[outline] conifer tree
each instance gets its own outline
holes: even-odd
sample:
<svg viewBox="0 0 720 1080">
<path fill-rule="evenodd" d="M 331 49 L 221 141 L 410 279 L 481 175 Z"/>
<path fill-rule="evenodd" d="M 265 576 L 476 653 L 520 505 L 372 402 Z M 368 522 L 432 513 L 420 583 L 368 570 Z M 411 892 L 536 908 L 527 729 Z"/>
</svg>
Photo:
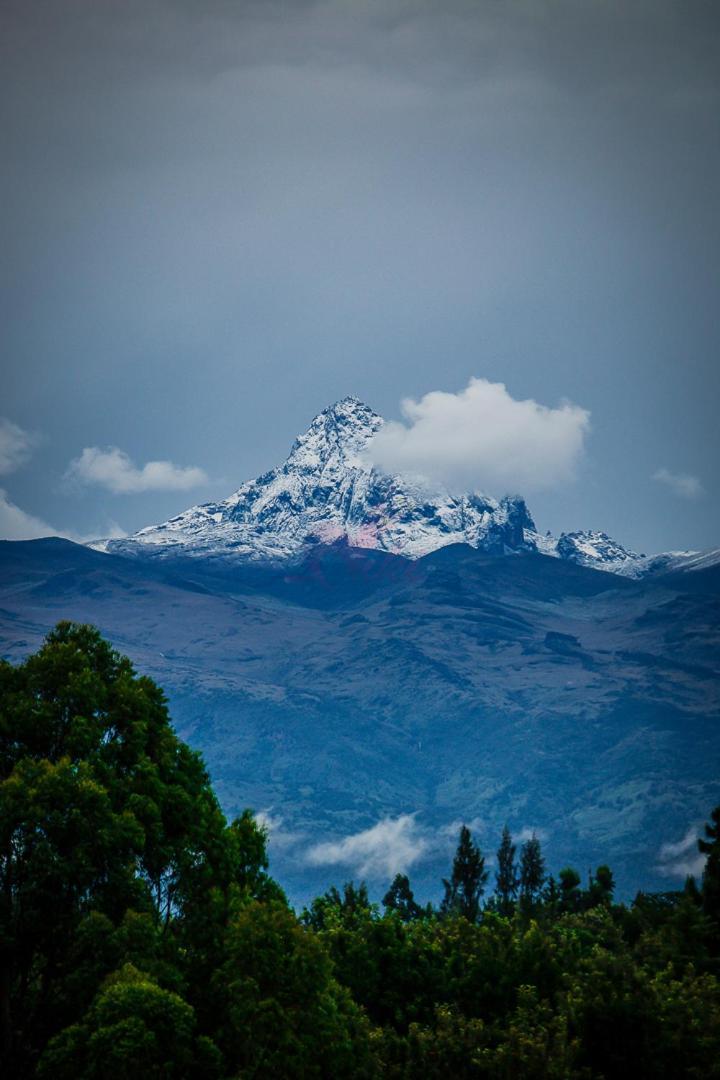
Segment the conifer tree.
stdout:
<svg viewBox="0 0 720 1080">
<path fill-rule="evenodd" d="M 702 878 L 702 899 L 705 912 L 716 921 L 720 921 L 720 805 L 711 812 L 711 823 L 705 825 L 705 838 L 698 839 L 698 850 L 707 857 Z"/>
<path fill-rule="evenodd" d="M 502 834 L 501 844 L 497 852 L 496 892 L 498 909 L 501 914 L 507 916 L 512 915 L 518 888 L 519 881 L 515 859 L 516 847 L 506 824 Z"/>
<path fill-rule="evenodd" d="M 383 904 L 387 910 L 396 911 L 405 923 L 421 917 L 424 911 L 416 902 L 407 875 L 397 873 L 388 891 L 383 898 Z"/>
<path fill-rule="evenodd" d="M 520 896 L 521 904 L 526 913 L 531 912 L 535 907 L 540 897 L 545 878 L 545 865 L 540 843 L 534 831 L 532 837 L 524 843 L 521 850 L 520 871 Z"/>
<path fill-rule="evenodd" d="M 464 824 L 460 831 L 458 845 L 454 859 L 450 881 L 443 879 L 445 892 L 441 907 L 442 914 L 455 913 L 463 916 L 471 922 L 476 922 L 480 911 L 480 902 L 488 876 L 488 872 L 485 867 L 485 860 L 478 846 L 474 844 L 470 830 Z"/>
<path fill-rule="evenodd" d="M 581 880 L 579 873 L 573 867 L 565 867 L 559 872 L 560 890 L 560 911 L 566 913 L 572 913 L 580 910 L 582 899 L 582 893 L 580 888 Z"/>
<path fill-rule="evenodd" d="M 610 869 L 607 865 L 601 865 L 591 878 L 590 885 L 587 896 L 587 903 L 590 908 L 601 906 L 609 906 L 612 902 L 612 898 L 615 886 L 614 878 Z"/>
</svg>

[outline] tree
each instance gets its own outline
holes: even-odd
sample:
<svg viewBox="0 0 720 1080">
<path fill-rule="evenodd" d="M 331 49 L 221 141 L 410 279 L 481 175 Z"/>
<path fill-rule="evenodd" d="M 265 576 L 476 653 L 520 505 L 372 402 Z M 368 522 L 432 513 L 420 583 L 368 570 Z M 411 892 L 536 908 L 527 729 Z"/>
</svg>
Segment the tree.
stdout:
<svg viewBox="0 0 720 1080">
<path fill-rule="evenodd" d="M 608 906 L 611 904 L 615 886 L 614 879 L 610 868 L 606 865 L 602 865 L 596 869 L 595 875 L 591 879 L 587 895 L 587 906 L 590 908 L 601 906 Z"/>
<path fill-rule="evenodd" d="M 560 890 L 560 911 L 564 913 L 573 913 L 580 910 L 582 901 L 582 892 L 580 888 L 581 878 L 579 874 L 574 868 L 566 867 L 561 870 L 559 874 Z"/>
<path fill-rule="evenodd" d="M 502 915 L 509 916 L 513 914 L 519 881 L 515 860 L 516 848 L 507 825 L 504 826 L 502 836 L 501 843 L 497 852 L 496 893 L 498 910 Z"/>
<path fill-rule="evenodd" d="M 214 1035 L 229 1067 L 229 1075 L 284 1080 L 289 1077 L 363 1077 L 373 1075 L 366 1020 L 345 989 L 340 986 L 333 975 L 332 964 L 319 936 L 302 927 L 285 904 L 273 900 L 265 902 L 253 901 L 240 907 L 230 924 L 226 938 L 226 959 L 214 975 L 215 997 L 219 1004 Z"/>
<path fill-rule="evenodd" d="M 407 875 L 397 873 L 388 891 L 385 895 L 382 902 L 386 909 L 397 912 L 403 922 L 408 922 L 423 916 L 423 910 L 416 902 Z"/>
<path fill-rule="evenodd" d="M 445 894 L 440 908 L 444 914 L 453 913 L 461 915 L 472 923 L 476 922 L 480 911 L 480 902 L 489 873 L 485 868 L 485 860 L 479 848 L 474 844 L 470 830 L 464 824 L 460 830 L 458 846 L 454 857 L 450 881 L 443 879 Z"/>
<path fill-rule="evenodd" d="M 105 1080 L 108 1076 L 118 1080 L 134 1080 L 137 1076 L 151 1080 L 185 1080 L 217 1077 L 221 1075 L 221 1055 L 210 1039 L 197 1036 L 193 1009 L 177 994 L 163 989 L 149 976 L 128 963 L 118 972 L 108 977 L 85 1017 L 53 1038 L 41 1057 L 37 1076 L 51 1080 Z"/>
<path fill-rule="evenodd" d="M 200 757 L 180 741 L 173 730 L 162 691 L 150 679 L 136 675 L 129 660 L 115 652 L 94 628 L 64 621 L 49 634 L 40 650 L 17 667 L 0 661 L 0 1049 L 8 1075 L 22 1077 L 32 1074 L 39 1056 L 52 1037 L 82 1021 L 103 979 L 129 959 L 138 960 L 138 935 L 121 933 L 122 928 L 141 927 L 144 943 L 140 959 L 160 972 L 168 993 L 181 983 L 180 951 L 188 974 L 199 957 L 222 957 L 222 928 L 227 919 L 229 894 L 238 889 L 256 890 L 263 877 L 264 849 L 244 819 L 228 828 Z M 198 921 L 219 910 L 215 926 L 203 939 Z M 182 928 L 193 923 L 193 931 L 182 940 Z M 85 947 L 92 936 L 97 948 Z"/>
<path fill-rule="evenodd" d="M 521 905 L 525 913 L 531 913 L 536 907 L 540 897 L 545 879 L 545 865 L 541 850 L 540 842 L 534 831 L 531 838 L 524 843 L 521 850 L 520 871 L 520 897 Z"/>
<path fill-rule="evenodd" d="M 361 921 L 367 916 L 377 916 L 377 905 L 371 904 L 366 883 L 362 881 L 356 886 L 354 881 L 344 883 L 342 893 L 333 885 L 324 894 L 313 901 L 309 909 L 304 909 L 301 919 L 304 924 L 316 930 L 323 930 L 330 920 L 346 925 L 354 925 L 360 916 Z"/>
<path fill-rule="evenodd" d="M 707 915 L 715 921 L 720 923 L 720 805 L 711 812 L 711 823 L 705 825 L 705 838 L 698 838 L 698 850 L 707 857 L 702 877 L 702 897 L 703 907 Z"/>
</svg>

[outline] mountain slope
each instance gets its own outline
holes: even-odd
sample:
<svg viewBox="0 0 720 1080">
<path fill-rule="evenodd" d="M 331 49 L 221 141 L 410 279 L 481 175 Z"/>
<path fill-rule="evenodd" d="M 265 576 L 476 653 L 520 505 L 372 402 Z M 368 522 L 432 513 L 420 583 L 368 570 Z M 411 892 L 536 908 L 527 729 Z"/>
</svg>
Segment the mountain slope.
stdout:
<svg viewBox="0 0 720 1080">
<path fill-rule="evenodd" d="M 275 870 L 299 902 L 331 881 L 365 872 L 378 891 L 386 882 L 385 861 L 368 866 L 337 849 L 334 863 L 318 863 L 317 843 L 342 839 L 408 815 L 410 874 L 423 896 L 437 896 L 439 875 L 446 872 L 457 821 L 472 821 L 482 846 L 492 848 L 506 820 L 517 834 L 531 827 L 541 829 L 551 866 L 610 861 L 622 887 L 666 887 L 682 880 L 685 863 L 662 854 L 663 845 L 676 845 L 720 798 L 719 668 L 720 602 L 717 591 L 687 593 L 680 582 L 634 581 L 535 553 L 495 559 L 465 545 L 447 546 L 415 561 L 377 550 L 318 544 L 296 565 L 225 564 L 194 558 L 144 560 L 105 556 L 62 541 L 0 544 L 0 638 L 3 655 L 16 659 L 37 647 L 43 633 L 62 616 L 94 623 L 167 689 L 179 732 L 205 754 L 224 806 L 231 814 L 248 805 L 267 813 L 274 829 L 271 850 Z"/>
</svg>

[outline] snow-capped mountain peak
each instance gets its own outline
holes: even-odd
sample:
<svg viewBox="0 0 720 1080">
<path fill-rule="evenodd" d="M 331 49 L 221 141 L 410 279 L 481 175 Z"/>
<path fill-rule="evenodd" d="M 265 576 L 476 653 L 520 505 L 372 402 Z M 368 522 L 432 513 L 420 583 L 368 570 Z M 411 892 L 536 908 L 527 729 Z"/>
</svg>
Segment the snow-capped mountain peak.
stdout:
<svg viewBox="0 0 720 1080">
<path fill-rule="evenodd" d="M 306 432 L 296 438 L 286 463 L 287 467 L 304 467 L 308 468 L 325 466 L 335 459 L 339 462 L 348 462 L 360 458 L 367 445 L 382 424 L 384 419 L 356 397 L 347 397 L 325 409 L 314 418 Z"/>
<path fill-rule="evenodd" d="M 524 532 L 535 528 L 522 498 L 509 496 L 500 501 L 476 492 L 459 495 L 429 487 L 417 478 L 381 473 L 372 466 L 365 451 L 384 420 L 361 400 L 349 396 L 318 413 L 306 431 L 296 439 L 284 464 L 245 484 L 222 502 L 195 506 L 166 522 L 143 529 L 127 539 L 107 542 L 106 549 L 126 554 L 208 556 L 261 560 L 289 558 L 301 554 L 308 544 L 344 540 L 353 546 L 378 548 L 414 558 L 451 543 L 464 543 L 496 553 L 529 549 Z"/>
<path fill-rule="evenodd" d="M 224 501 L 194 506 L 166 522 L 150 526 L 123 540 L 110 540 L 96 546 L 125 555 L 207 557 L 229 560 L 275 561 L 299 558 L 313 544 L 343 541 L 354 547 L 375 548 L 416 559 L 446 545 L 460 542 L 496 555 L 532 551 L 630 577 L 676 569 L 699 567 L 719 561 L 717 554 L 675 553 L 647 557 L 625 548 L 602 531 L 575 531 L 556 536 L 539 534 L 522 497 L 509 495 L 499 501 L 480 492 L 452 493 L 410 476 L 384 474 L 373 467 L 367 449 L 384 420 L 357 397 L 347 397 L 322 410 L 293 444 L 285 463 L 244 484 Z"/>
</svg>

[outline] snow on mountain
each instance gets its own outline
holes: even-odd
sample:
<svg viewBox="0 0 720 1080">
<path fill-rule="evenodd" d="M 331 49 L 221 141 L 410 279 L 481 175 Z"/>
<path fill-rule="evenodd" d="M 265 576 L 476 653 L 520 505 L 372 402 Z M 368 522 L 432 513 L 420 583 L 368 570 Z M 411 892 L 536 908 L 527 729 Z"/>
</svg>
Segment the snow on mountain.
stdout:
<svg viewBox="0 0 720 1080">
<path fill-rule="evenodd" d="M 283 465 L 241 486 L 232 496 L 220 502 L 195 506 L 164 523 L 145 528 L 128 538 L 105 542 L 104 549 L 124 554 L 218 556 L 260 560 L 286 559 L 301 554 L 308 544 L 346 540 L 351 546 L 373 548 L 417 558 L 447 544 L 464 543 L 496 554 L 533 548 L 524 540 L 524 531 L 535 529 L 523 499 L 509 496 L 499 501 L 476 492 L 460 495 L 428 488 L 420 479 L 378 473 L 365 458 L 364 451 L 384 419 L 356 398 L 348 397 L 322 411 L 296 441 Z"/>
<path fill-rule="evenodd" d="M 646 557 L 624 547 L 604 532 L 591 530 L 563 533 L 557 538 L 547 536 L 534 538 L 537 549 L 543 553 L 582 565 L 632 577 L 640 576 Z"/>
<path fill-rule="evenodd" d="M 343 541 L 354 547 L 374 548 L 416 559 L 449 544 L 464 543 L 493 555 L 532 551 L 632 577 L 680 567 L 697 552 L 647 557 L 628 550 L 604 533 L 592 531 L 564 533 L 558 538 L 539 534 L 522 497 L 509 495 L 499 501 L 479 492 L 456 495 L 412 477 L 379 473 L 368 461 L 367 446 L 385 421 L 358 398 L 348 397 L 318 413 L 305 433 L 297 438 L 284 464 L 245 484 L 223 501 L 194 506 L 168 521 L 145 528 L 122 540 L 109 540 L 95 546 L 120 554 L 159 557 L 174 555 L 256 561 L 278 561 L 300 557 L 313 544 Z"/>
</svg>

